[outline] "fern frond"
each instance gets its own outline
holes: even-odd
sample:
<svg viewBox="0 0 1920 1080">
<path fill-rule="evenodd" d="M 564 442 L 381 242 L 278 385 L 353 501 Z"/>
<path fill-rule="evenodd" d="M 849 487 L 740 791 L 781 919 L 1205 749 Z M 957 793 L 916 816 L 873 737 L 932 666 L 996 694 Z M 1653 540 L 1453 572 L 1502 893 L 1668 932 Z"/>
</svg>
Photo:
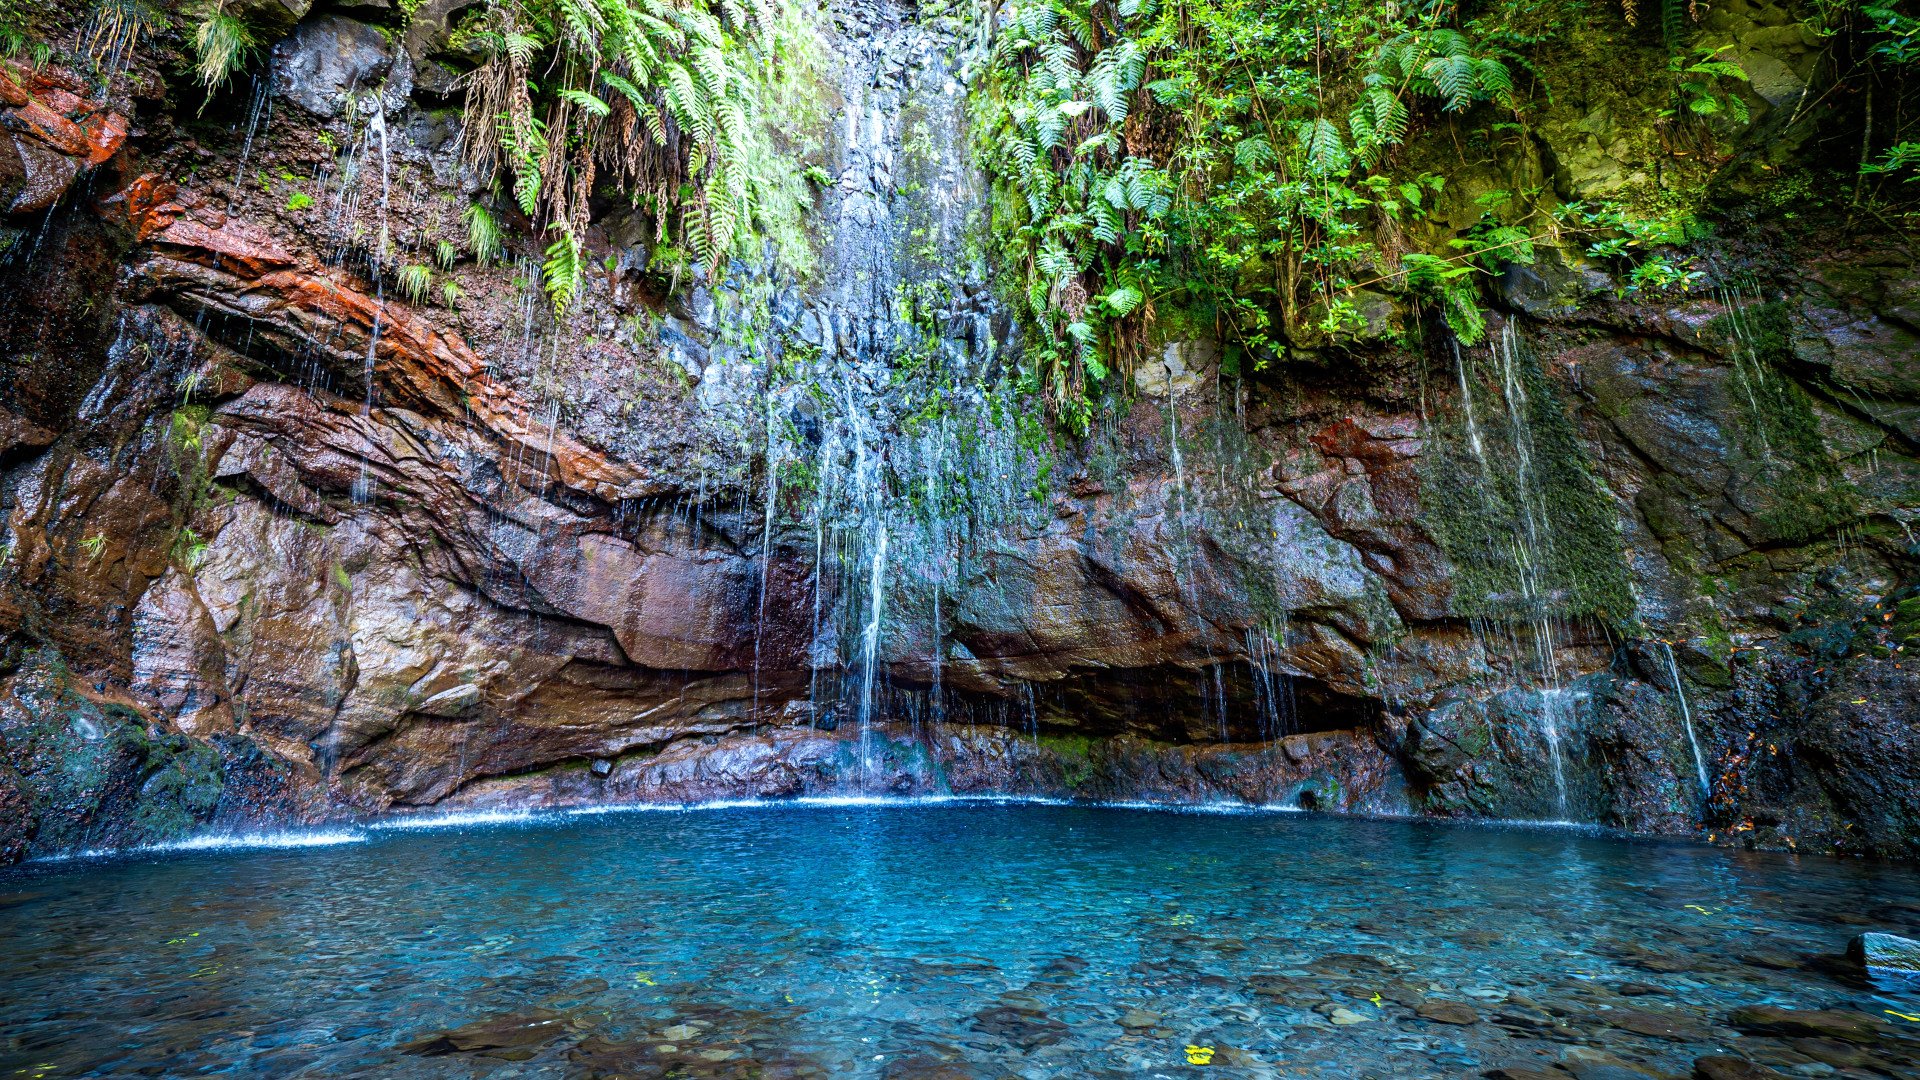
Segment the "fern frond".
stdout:
<svg viewBox="0 0 1920 1080">
<path fill-rule="evenodd" d="M 575 89 L 564 89 L 558 92 L 558 96 L 596 117 L 606 117 L 610 112 L 610 106 L 600 98 L 586 91 Z"/>
<path fill-rule="evenodd" d="M 578 297 L 584 285 L 585 271 L 579 239 L 569 230 L 557 224 L 551 228 L 559 234 L 546 251 L 546 259 L 542 268 L 544 285 L 557 315 L 564 313 Z"/>
</svg>

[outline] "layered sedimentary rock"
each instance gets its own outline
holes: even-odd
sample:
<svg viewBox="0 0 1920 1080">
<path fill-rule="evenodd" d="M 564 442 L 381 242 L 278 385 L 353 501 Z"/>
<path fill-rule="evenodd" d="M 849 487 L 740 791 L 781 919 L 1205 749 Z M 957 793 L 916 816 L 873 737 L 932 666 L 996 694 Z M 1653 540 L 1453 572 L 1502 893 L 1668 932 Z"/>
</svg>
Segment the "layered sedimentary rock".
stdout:
<svg viewBox="0 0 1920 1080">
<path fill-rule="evenodd" d="M 192 830 L 429 808 L 863 792 L 1023 793 L 1597 821 L 1643 831 L 1913 855 L 1920 840 L 1920 682 L 1900 660 L 1920 623 L 1910 530 L 1920 495 L 1920 281 L 1898 239 L 1841 246 L 1755 227 L 1726 241 L 1747 288 L 1631 299 L 1571 254 L 1505 270 L 1490 344 L 1467 350 L 1408 346 L 1382 329 L 1340 349 L 1309 342 L 1262 374 L 1235 378 L 1200 337 L 1156 343 L 1112 425 L 1039 454 L 1022 449 L 984 391 L 930 435 L 885 345 L 901 332 L 883 285 L 940 279 L 934 341 L 954 368 L 984 375 L 1012 362 L 1013 321 L 961 256 L 961 214 L 931 215 L 917 191 L 971 196 L 952 32 L 881 4 L 838 7 L 832 104 L 860 121 L 828 138 L 820 280 L 766 283 L 752 266 L 663 295 L 633 222 L 610 210 L 589 237 L 603 274 L 559 326 L 527 283 L 533 264 L 458 267 L 459 301 L 402 300 L 368 235 L 423 253 L 458 236 L 458 204 L 479 182 L 459 165 L 441 4 L 387 37 L 345 13 L 293 11 L 256 107 L 234 100 L 232 131 L 186 128 L 187 103 L 148 103 L 145 120 L 52 67 L 0 81 L 12 149 L 0 168 L 12 234 L 0 416 L 5 561 L 0 571 L 0 855 L 144 842 Z M 1585 198 L 1619 178 L 1618 148 L 1548 122 L 1537 156 L 1513 167 Z M 726 321 L 763 284 L 774 338 L 813 358 L 812 394 L 774 377 L 787 355 L 739 343 Z M 970 500 L 918 518 L 911 501 L 954 490 L 960 476 Z"/>
</svg>

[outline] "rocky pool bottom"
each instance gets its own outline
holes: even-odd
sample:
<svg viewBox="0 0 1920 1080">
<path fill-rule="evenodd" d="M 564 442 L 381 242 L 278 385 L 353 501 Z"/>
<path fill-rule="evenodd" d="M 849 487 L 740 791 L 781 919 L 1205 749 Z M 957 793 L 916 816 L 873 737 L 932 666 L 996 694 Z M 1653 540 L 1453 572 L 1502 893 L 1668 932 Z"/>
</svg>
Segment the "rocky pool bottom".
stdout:
<svg viewBox="0 0 1920 1080">
<path fill-rule="evenodd" d="M 951 804 L 735 807 L 587 814 L 281 837 L 296 847 L 178 851 L 28 864 L 0 877 L 0 1076 L 760 1077 L 999 1078 L 1180 1076 L 1578 1078 L 1920 1075 L 1920 986 L 1872 983 L 1841 956 L 1861 930 L 1920 931 L 1920 874 L 1909 868 L 1632 841 L 1570 830 L 1468 826 L 1267 813 L 1209 814 L 1063 806 Z"/>
</svg>

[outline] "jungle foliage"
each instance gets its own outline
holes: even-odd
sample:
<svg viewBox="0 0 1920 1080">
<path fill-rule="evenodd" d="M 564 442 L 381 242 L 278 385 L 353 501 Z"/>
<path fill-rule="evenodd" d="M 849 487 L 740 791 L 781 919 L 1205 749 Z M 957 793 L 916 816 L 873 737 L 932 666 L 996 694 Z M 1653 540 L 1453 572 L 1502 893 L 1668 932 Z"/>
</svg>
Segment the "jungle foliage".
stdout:
<svg viewBox="0 0 1920 1080">
<path fill-rule="evenodd" d="M 1480 193 L 1477 220 L 1437 229 L 1432 210 L 1472 150 L 1502 139 L 1522 145 L 1554 94 L 1540 72 L 1573 33 L 1617 36 L 1623 56 L 1642 49 L 1656 79 L 1665 53 L 1666 105 L 1656 111 L 1660 139 L 1678 159 L 1725 160 L 1715 140 L 1749 121 L 1745 72 L 1727 49 L 1695 46 L 1702 7 L 1675 0 L 1617 5 L 1560 0 L 1218 0 L 1010 0 L 997 17 L 992 55 L 975 90 L 977 156 L 995 182 L 993 233 L 1006 291 L 1024 298 L 1036 341 L 1026 379 L 1055 417 L 1082 431 L 1104 379 L 1128 372 L 1147 345 L 1155 319 L 1172 316 L 1223 341 L 1229 369 L 1261 368 L 1293 345 L 1339 343 L 1363 327 L 1359 290 L 1411 295 L 1469 345 L 1484 333 L 1479 283 L 1506 262 L 1531 263 L 1536 243 L 1553 241 L 1618 272 L 1625 288 L 1691 288 L 1699 276 L 1666 252 L 1699 236 L 1693 215 L 1702 191 L 1660 193 L 1647 205 L 1561 203 L 1541 189 Z M 1825 0 L 1809 25 L 1817 35 L 1877 33 L 1872 49 L 1899 48 L 1900 18 L 1856 0 Z M 1897 143 L 1869 169 L 1899 170 L 1907 164 Z M 1835 62 L 1836 80 L 1856 77 L 1856 66 Z"/>
<path fill-rule="evenodd" d="M 1085 424 L 1089 385 L 1132 366 L 1158 307 L 1170 304 L 1198 313 L 1242 355 L 1271 356 L 1278 336 L 1310 327 L 1336 334 L 1358 318 L 1348 292 L 1363 276 L 1401 260 L 1367 224 L 1419 213 L 1435 179 L 1395 176 L 1394 153 L 1416 129 L 1485 104 L 1512 118 L 1525 99 L 1528 18 L 1537 0 L 1511 0 L 1480 17 L 1461 20 L 1453 3 L 1376 4 L 1362 0 L 1017 0 L 1004 18 L 979 97 L 981 159 L 998 184 L 994 229 L 1039 332 L 1033 383 L 1071 427 Z M 1466 260 L 1433 259 L 1404 267 L 1437 296 L 1459 295 Z"/>
<path fill-rule="evenodd" d="M 544 284 L 557 309 L 565 309 L 581 292 L 590 262 L 582 248 L 598 184 L 604 183 L 653 216 L 657 242 L 687 249 L 714 274 L 735 254 L 759 261 L 765 240 L 793 267 L 804 270 L 809 249 L 799 222 L 811 199 L 800 166 L 780 135 L 780 119 L 793 84 L 809 77 L 816 35 L 801 9 L 787 0 L 727 0 L 674 3 L 663 0 L 493 0 L 465 20 L 455 41 L 485 58 L 466 78 L 464 153 L 481 173 L 506 179 L 513 205 L 549 240 L 543 270 Z M 498 249 L 498 231 L 484 211 L 467 219 L 480 246 Z"/>
</svg>

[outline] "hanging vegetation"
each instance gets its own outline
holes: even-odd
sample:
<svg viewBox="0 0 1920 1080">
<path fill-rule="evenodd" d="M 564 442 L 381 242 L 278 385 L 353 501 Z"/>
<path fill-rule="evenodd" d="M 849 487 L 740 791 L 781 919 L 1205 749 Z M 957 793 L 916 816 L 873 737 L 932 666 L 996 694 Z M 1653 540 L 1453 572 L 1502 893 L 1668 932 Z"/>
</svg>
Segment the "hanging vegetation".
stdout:
<svg viewBox="0 0 1920 1080">
<path fill-rule="evenodd" d="M 466 78 L 464 151 L 468 162 L 487 176 L 504 176 L 513 203 L 547 242 L 543 281 L 556 309 L 565 309 L 581 293 L 590 261 L 582 250 L 597 184 L 604 183 L 652 215 L 659 244 L 684 248 L 716 278 L 734 255 L 758 261 L 768 240 L 787 265 L 804 271 L 808 249 L 799 218 L 811 199 L 793 150 L 777 133 L 782 88 L 807 77 L 814 50 L 814 33 L 799 9 L 783 0 L 672 3 L 658 0 L 494 0 L 463 23 L 459 41 L 485 58 Z M 475 254 L 498 252 L 499 238 L 493 218 L 477 205 L 467 216 Z"/>
<path fill-rule="evenodd" d="M 1454 24 L 1453 5 L 1244 0 L 1205 5 L 1182 0 L 1017 0 L 1003 20 L 978 103 L 984 119 L 980 155 L 1000 187 L 995 226 L 1040 332 L 1032 380 L 1056 414 L 1078 429 L 1088 414 L 1087 384 L 1130 369 L 1159 304 L 1207 311 L 1237 349 L 1267 350 L 1280 323 L 1337 332 L 1355 317 L 1344 293 L 1359 265 L 1382 254 L 1360 231 L 1363 211 L 1418 207 L 1421 191 L 1378 182 L 1391 156 L 1424 114 L 1459 113 L 1484 102 L 1510 114 L 1516 105 L 1517 36 L 1488 21 Z M 1420 277 L 1438 293 L 1459 289 L 1450 271 Z"/>
</svg>

